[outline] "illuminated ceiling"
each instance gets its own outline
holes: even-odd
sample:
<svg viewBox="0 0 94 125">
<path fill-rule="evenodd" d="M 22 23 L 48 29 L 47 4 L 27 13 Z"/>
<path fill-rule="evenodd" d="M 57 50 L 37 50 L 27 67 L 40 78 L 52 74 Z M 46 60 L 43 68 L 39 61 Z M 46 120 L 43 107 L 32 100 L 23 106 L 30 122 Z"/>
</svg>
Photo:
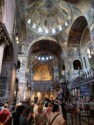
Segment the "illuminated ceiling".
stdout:
<svg viewBox="0 0 94 125">
<path fill-rule="evenodd" d="M 26 13 L 26 17 L 27 23 L 28 28 L 29 28 L 38 34 L 47 35 L 45 36 L 54 35 L 62 31 L 63 31 L 68 28 L 70 24 L 72 21 L 72 11 L 70 6 L 65 1 L 61 0 L 40 0 L 35 2 L 27 9 Z"/>
<path fill-rule="evenodd" d="M 46 64 L 41 64 L 43 65 L 38 65 L 34 70 L 34 81 L 48 81 L 52 79 L 52 73 L 50 67 Z"/>
<path fill-rule="evenodd" d="M 91 7 L 93 7 L 93 5 L 91 5 L 91 3 L 93 0 L 64 0 L 65 1 L 65 3 L 63 4 L 63 2 L 61 2 L 61 0 L 59 0 L 59 2 L 57 2 L 58 0 L 28 0 L 23 2 L 23 0 L 18 0 L 18 3 L 20 1 L 20 4 L 17 5 L 21 7 L 19 7 L 19 10 L 21 14 L 21 16 L 24 15 L 22 19 L 22 21 L 25 20 L 25 17 L 24 16 L 26 16 L 26 25 L 25 25 L 26 28 L 27 29 L 21 30 L 22 33 L 23 33 L 22 36 L 26 33 L 27 36 L 26 37 L 25 42 L 30 41 L 28 42 L 28 47 L 32 43 L 33 40 L 37 39 L 37 38 L 41 38 L 41 37 L 45 36 L 45 40 L 40 40 L 38 42 L 36 42 L 34 44 L 32 44 L 31 48 L 30 48 L 28 56 L 31 57 L 31 54 L 35 56 L 36 54 L 40 53 L 40 56 L 37 57 L 37 62 L 40 63 L 40 61 L 43 61 L 44 60 L 44 58 L 40 58 L 41 57 L 41 52 L 44 52 L 44 53 L 49 52 L 55 55 L 55 56 L 60 57 L 62 53 L 62 50 L 64 45 L 68 45 L 70 44 L 73 45 L 73 44 L 79 44 L 80 45 L 81 36 L 82 36 L 83 32 L 88 25 L 87 19 L 89 19 L 90 16 L 90 13 L 89 14 Z M 46 40 L 46 36 L 49 36 L 53 38 L 57 41 L 57 43 L 53 41 L 50 41 L 50 40 Z M 23 7 L 26 8 L 26 15 L 23 14 L 24 11 Z M 65 5 L 66 2 L 68 2 L 68 4 L 71 6 L 71 9 L 67 5 Z M 73 20 L 71 20 L 72 19 L 71 10 L 72 8 Z M 67 25 L 69 25 L 70 27 L 69 26 L 67 30 L 65 30 Z M 66 47 L 64 47 L 65 50 L 63 51 L 66 52 L 67 55 L 67 50 L 66 50 Z M 35 63 L 36 66 L 36 59 L 35 60 L 33 59 L 34 64 Z M 66 24 L 66 20 L 69 21 L 69 23 L 68 24 Z M 65 28 L 63 29 L 62 24 L 65 25 Z M 29 62 L 31 62 L 31 58 L 29 58 Z M 66 18 L 66 20 L 63 19 L 62 18 Z M 22 27 L 24 27 L 24 23 L 23 24 Z M 70 21 L 71 21 L 71 25 L 69 25 L 70 24 Z M 45 60 L 45 62 L 48 60 Z M 64 13 L 65 15 L 63 15 Z M 66 37 L 64 38 L 64 36 Z M 63 41 L 63 39 L 65 40 Z M 47 59 L 46 57 L 45 59 Z M 49 30 L 46 29 L 49 29 Z M 42 59 L 42 60 L 39 59 Z M 26 32 L 25 31 L 26 30 Z"/>
</svg>

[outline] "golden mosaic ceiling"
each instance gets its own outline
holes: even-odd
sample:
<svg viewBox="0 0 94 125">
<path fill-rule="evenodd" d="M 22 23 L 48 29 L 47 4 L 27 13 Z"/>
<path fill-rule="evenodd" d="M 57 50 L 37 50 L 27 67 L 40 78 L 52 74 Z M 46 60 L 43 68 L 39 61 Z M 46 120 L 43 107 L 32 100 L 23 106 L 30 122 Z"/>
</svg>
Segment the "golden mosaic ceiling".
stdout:
<svg viewBox="0 0 94 125">
<path fill-rule="evenodd" d="M 37 81 L 48 81 L 52 79 L 52 73 L 49 66 L 47 64 L 44 64 L 37 66 L 34 71 L 34 80 Z"/>
</svg>

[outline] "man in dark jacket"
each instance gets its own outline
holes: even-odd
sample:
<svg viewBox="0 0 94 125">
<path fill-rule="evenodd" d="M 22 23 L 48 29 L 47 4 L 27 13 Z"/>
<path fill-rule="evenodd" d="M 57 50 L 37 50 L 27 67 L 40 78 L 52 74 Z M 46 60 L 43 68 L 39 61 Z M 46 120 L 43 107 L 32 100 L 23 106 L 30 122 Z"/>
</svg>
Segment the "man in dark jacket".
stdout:
<svg viewBox="0 0 94 125">
<path fill-rule="evenodd" d="M 20 125 L 32 125 L 33 121 L 33 107 L 30 103 L 30 98 L 26 98 L 22 105 L 23 105 L 24 108 L 22 113 L 20 117 Z"/>
</svg>

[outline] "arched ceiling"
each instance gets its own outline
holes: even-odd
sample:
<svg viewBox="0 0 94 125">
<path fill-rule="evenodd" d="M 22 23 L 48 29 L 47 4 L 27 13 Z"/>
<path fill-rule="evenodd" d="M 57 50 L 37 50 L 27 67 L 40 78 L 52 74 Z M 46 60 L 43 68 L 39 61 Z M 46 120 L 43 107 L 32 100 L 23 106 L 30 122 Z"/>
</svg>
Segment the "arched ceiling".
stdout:
<svg viewBox="0 0 94 125">
<path fill-rule="evenodd" d="M 32 61 L 32 66 L 35 67 L 39 64 L 46 64 L 51 66 L 52 67 L 59 64 L 59 60 L 61 56 L 62 51 L 62 47 L 56 42 L 51 40 L 44 40 L 46 39 L 43 40 L 43 39 L 36 42 L 31 45 L 28 57 L 29 57 L 28 62 L 29 65 Z"/>
<path fill-rule="evenodd" d="M 85 17 L 81 16 L 77 18 L 74 22 L 70 30 L 69 35 L 68 42 L 69 46 L 71 44 L 79 44 L 80 42 L 81 36 L 83 32 L 87 25 L 87 21 L 86 21 Z"/>
<path fill-rule="evenodd" d="M 31 62 L 31 56 L 34 55 L 35 55 L 42 52 L 44 53 L 49 52 L 56 56 L 58 58 L 62 57 L 61 56 L 63 45 L 67 43 L 64 43 L 68 41 L 68 46 L 69 45 L 74 44 L 80 44 L 80 40 L 83 32 L 87 25 L 88 25 L 85 17 L 84 17 L 85 15 L 80 17 L 78 16 L 84 14 L 82 10 L 79 11 L 81 11 L 80 15 L 76 5 L 81 5 L 82 0 L 64 0 L 65 1 L 69 3 L 71 6 L 73 11 L 74 8 L 75 13 L 73 13 L 74 17 L 72 18 L 75 18 L 75 14 L 77 19 L 74 22 L 72 26 L 70 25 L 72 27 L 69 27 L 68 31 L 64 31 L 65 34 L 67 34 L 66 37 L 66 41 L 63 42 L 64 37 L 63 36 L 62 34 L 62 36 L 60 40 L 59 34 L 52 36 L 52 37 L 56 39 L 57 41 L 58 42 L 55 42 L 51 40 L 40 40 L 34 43 L 30 48 L 28 56 L 29 58 L 29 60 L 27 61 Z M 36 32 L 32 32 L 31 29 L 29 34 L 28 30 L 29 31 L 27 26 L 27 24 L 25 28 L 23 28 L 22 33 L 24 30 L 24 33 L 22 35 L 26 33 L 27 37 L 29 38 L 30 42 L 28 42 L 28 47 L 32 42 L 33 40 L 37 38 L 43 36 L 39 34 L 36 34 Z M 18 0 L 21 2 L 18 2 L 20 7 L 20 14 L 21 13 L 23 9 L 21 9 L 21 7 L 23 8 L 23 4 L 26 9 L 29 5 L 34 4 L 32 3 L 40 0 L 26 0 L 28 1 L 24 0 L 25 1 L 21 0 Z M 62 48 L 58 43 L 62 42 Z M 23 23 L 22 28 L 24 25 L 24 20 Z M 35 63 L 36 61 L 37 60 L 33 60 Z M 29 35 L 30 33 L 30 37 L 28 37 Z M 57 39 L 57 35 L 58 37 L 58 41 Z M 40 62 L 38 61 L 36 62 L 38 63 Z M 87 1 L 90 1 L 88 3 L 91 1 L 88 0 Z M 24 41 L 27 42 L 27 40 Z M 72 7 L 74 6 L 75 8 Z M 78 45 L 77 47 L 79 48 Z M 35 9 L 34 11 L 36 11 Z M 84 1 L 86 0 L 83 0 Z M 85 5 L 86 7 L 86 4 Z M 62 33 L 63 34 L 63 31 Z M 68 37 L 68 40 L 67 39 Z M 41 54 L 40 55 L 41 57 Z M 35 64 L 36 66 L 36 63 Z"/>
<path fill-rule="evenodd" d="M 41 51 L 43 52 L 39 52 L 33 55 L 31 59 L 32 66 L 35 67 L 40 64 L 46 64 L 51 66 L 49 67 L 52 67 L 58 65 L 59 65 L 59 59 L 53 54 L 49 52 L 47 52 Z"/>
<path fill-rule="evenodd" d="M 40 0 L 35 2 L 33 3 L 35 4 L 30 5 L 26 11 L 25 18 L 26 16 L 26 21 L 28 28 L 29 28 L 37 34 L 39 34 L 49 36 L 56 35 L 56 34 L 61 32 L 62 31 L 63 31 L 68 28 L 72 20 L 73 16 L 71 8 L 68 3 L 62 0 Z"/>
<path fill-rule="evenodd" d="M 24 16 L 23 20 L 26 20 L 24 19 L 25 17 L 25 12 L 23 8 L 28 8 L 28 6 L 33 5 L 33 1 L 34 3 L 41 0 L 26 0 L 28 1 L 24 0 L 25 1 L 21 0 L 17 0 L 17 5 L 19 6 L 19 10 L 20 14 Z M 64 1 L 69 3 L 70 6 L 71 4 L 72 12 L 74 9 L 75 13 L 73 12 L 74 17 L 76 16 L 74 15 L 79 16 L 79 12 L 77 8 L 78 6 L 77 6 L 79 2 L 79 5 L 81 4 L 82 0 L 65 0 Z M 29 33 L 29 29 L 31 28 L 26 26 L 26 28 L 27 29 L 23 28 L 26 29 L 24 30 L 20 30 L 23 32 L 24 31 L 25 33 L 25 30 L 27 31 L 26 32 L 27 36 L 25 37 L 29 37 L 28 36 L 32 38 L 30 39 L 33 39 L 34 41 L 34 39 L 38 37 L 37 35 L 41 35 L 39 34 L 34 33 L 36 32 L 32 32 L 30 29 L 30 36 Z M 91 0 L 90 1 L 88 0 L 87 0 L 89 5 L 90 4 L 91 4 Z M 77 24 L 75 27 L 79 27 L 79 25 L 77 23 L 76 21 L 76 25 Z M 82 24 L 81 27 L 85 26 Z M 28 43 L 29 43 L 28 39 L 26 42 L 28 41 Z M 23 36 L 24 33 L 21 35 Z M 76 6 L 75 7 L 75 8 L 72 7 Z M 73 35 L 74 34 L 75 33 L 74 31 Z M 32 40 L 30 41 L 31 43 L 32 41 Z M 78 21 L 79 22 L 80 24 L 80 21 Z M 70 36 L 71 37 L 72 37 L 72 35 Z M 82 19 L 81 22 L 82 23 Z M 80 28 L 76 28 L 78 29 Z M 72 30 L 70 31 L 72 32 Z M 71 39 L 73 38 L 69 38 Z M 79 39 L 78 37 L 77 39 Z M 86 0 L 83 0 L 84 1 Z M 50 23 L 49 24 L 50 26 Z"/>
<path fill-rule="evenodd" d="M 67 2 L 74 3 L 72 4 L 77 3 L 80 1 L 78 0 L 64 0 Z"/>
<path fill-rule="evenodd" d="M 31 46 L 30 50 L 30 54 L 34 54 L 42 51 L 47 52 L 48 52 L 48 51 L 52 53 L 58 57 L 60 57 L 60 56 L 62 52 L 62 47 L 56 42 L 48 40 L 41 40 L 36 42 Z"/>
<path fill-rule="evenodd" d="M 89 29 L 90 28 L 86 27 L 83 33 L 82 38 L 80 44 L 80 46 L 81 50 L 85 49 L 85 46 L 88 45 L 86 44 L 90 42 L 90 34 Z"/>
<path fill-rule="evenodd" d="M 64 0 L 64 1 L 72 3 L 77 3 L 81 0 Z M 27 3 L 30 4 L 30 2 L 34 2 L 39 0 L 27 0 Z"/>
</svg>

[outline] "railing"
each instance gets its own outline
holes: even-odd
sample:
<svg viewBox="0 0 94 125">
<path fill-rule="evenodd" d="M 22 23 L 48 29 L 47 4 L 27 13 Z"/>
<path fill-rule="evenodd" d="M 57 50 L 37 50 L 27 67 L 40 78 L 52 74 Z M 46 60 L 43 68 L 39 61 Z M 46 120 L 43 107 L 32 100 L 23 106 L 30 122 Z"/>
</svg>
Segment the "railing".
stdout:
<svg viewBox="0 0 94 125">
<path fill-rule="evenodd" d="M 51 86 L 54 84 L 50 81 L 34 81 L 33 83 L 32 81 L 31 87 L 32 85 L 31 90 L 34 91 L 50 91 L 51 90 Z"/>
<path fill-rule="evenodd" d="M 94 82 L 94 70 L 90 70 L 88 71 L 85 73 L 86 72 L 83 73 L 75 79 L 76 80 L 71 81 L 69 88 L 72 89 L 81 85 L 89 83 Z"/>
<path fill-rule="evenodd" d="M 84 111 L 77 112 L 77 109 L 76 111 L 74 107 L 70 107 L 67 113 L 67 124 L 65 125 L 94 125 L 94 110 L 92 114 L 91 111 L 92 110 L 86 111 L 82 112 Z"/>
<path fill-rule="evenodd" d="M 83 125 L 83 123 L 86 125 L 94 125 L 94 115 L 86 114 L 80 114 L 79 117 L 79 125 Z"/>
</svg>

